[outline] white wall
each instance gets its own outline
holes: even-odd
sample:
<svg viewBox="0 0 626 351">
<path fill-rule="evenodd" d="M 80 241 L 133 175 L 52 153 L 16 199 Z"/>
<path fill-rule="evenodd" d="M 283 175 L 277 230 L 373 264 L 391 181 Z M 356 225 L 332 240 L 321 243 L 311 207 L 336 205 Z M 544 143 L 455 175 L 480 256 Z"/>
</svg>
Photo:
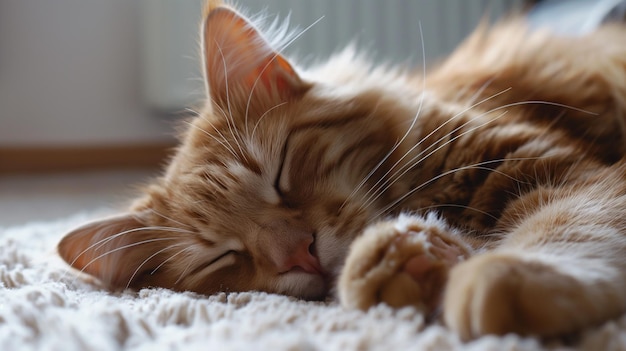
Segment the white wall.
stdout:
<svg viewBox="0 0 626 351">
<path fill-rule="evenodd" d="M 0 5 L 0 145 L 59 145 L 146 142 L 171 138 L 171 121 L 153 115 L 144 105 L 141 98 L 140 69 L 139 8 L 137 0 L 1 0 Z"/>
</svg>

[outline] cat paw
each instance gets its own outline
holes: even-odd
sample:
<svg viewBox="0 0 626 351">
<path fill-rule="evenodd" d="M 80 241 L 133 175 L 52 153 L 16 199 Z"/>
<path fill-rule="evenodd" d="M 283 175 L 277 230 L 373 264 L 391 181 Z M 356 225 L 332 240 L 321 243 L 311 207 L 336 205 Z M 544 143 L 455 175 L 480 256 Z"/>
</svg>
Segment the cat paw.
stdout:
<svg viewBox="0 0 626 351">
<path fill-rule="evenodd" d="M 444 319 L 446 324 L 466 340 L 489 334 L 498 334 L 515 333 L 525 335 L 554 336 L 575 331 L 584 326 L 588 325 L 593 318 L 594 303 L 585 292 L 585 287 L 574 278 L 559 272 L 552 267 L 539 262 L 524 260 L 504 254 L 489 253 L 484 255 L 476 256 L 458 265 L 451 270 L 444 298 Z"/>
<path fill-rule="evenodd" d="M 428 313 L 434 311 L 440 304 L 443 288 L 447 279 L 449 269 L 460 261 L 470 256 L 470 248 L 452 235 L 444 224 L 432 218 L 424 219 L 416 217 L 402 216 L 400 218 L 380 223 L 369 228 L 353 243 L 339 280 L 338 291 L 341 302 L 346 307 L 351 308 L 366 309 L 381 302 L 397 308 L 405 306 L 414 306 Z"/>
</svg>

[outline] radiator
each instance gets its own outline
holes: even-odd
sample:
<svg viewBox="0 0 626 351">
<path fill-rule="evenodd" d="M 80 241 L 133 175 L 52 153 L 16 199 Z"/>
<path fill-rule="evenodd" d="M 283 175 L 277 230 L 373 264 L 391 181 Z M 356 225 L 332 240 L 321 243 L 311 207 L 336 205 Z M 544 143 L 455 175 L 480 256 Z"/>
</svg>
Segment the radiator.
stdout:
<svg viewBox="0 0 626 351">
<path fill-rule="evenodd" d="M 420 40 L 420 25 L 424 40 L 423 47 L 427 62 L 447 54 L 470 32 L 484 16 L 496 18 L 522 5 L 523 0 L 387 0 L 238 0 L 238 4 L 254 13 L 263 12 L 283 18 L 289 16 L 292 27 L 305 28 L 320 20 L 285 50 L 288 56 L 293 55 L 307 61 L 322 59 L 352 42 L 371 53 L 373 59 L 378 61 L 422 64 L 422 44 Z M 146 103 L 153 108 L 166 111 L 175 111 L 194 104 L 202 98 L 203 88 L 198 60 L 197 33 L 202 0 L 145 0 L 142 4 L 143 22 L 143 89 Z"/>
</svg>

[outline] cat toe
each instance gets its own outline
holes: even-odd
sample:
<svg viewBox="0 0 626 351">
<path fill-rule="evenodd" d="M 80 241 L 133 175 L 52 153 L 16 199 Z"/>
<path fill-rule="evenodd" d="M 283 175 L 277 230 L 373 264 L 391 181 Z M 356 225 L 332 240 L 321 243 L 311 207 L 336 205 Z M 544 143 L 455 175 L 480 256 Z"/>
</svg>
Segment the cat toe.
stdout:
<svg viewBox="0 0 626 351">
<path fill-rule="evenodd" d="M 339 295 L 344 306 L 353 308 L 366 309 L 378 303 L 385 303 L 393 307 L 415 306 L 428 314 L 437 309 L 440 304 L 442 293 L 450 268 L 470 254 L 463 244 L 458 244 L 445 233 L 441 233 L 439 229 L 425 224 L 416 220 L 405 228 L 399 228 L 392 222 L 385 222 L 370 229 L 354 243 L 339 282 Z"/>
</svg>

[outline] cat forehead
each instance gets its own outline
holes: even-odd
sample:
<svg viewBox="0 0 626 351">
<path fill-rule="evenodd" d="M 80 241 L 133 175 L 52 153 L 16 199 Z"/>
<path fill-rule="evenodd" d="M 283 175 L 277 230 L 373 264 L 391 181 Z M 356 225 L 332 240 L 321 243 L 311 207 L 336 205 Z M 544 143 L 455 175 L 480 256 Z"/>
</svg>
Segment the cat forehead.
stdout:
<svg viewBox="0 0 626 351">
<path fill-rule="evenodd" d="M 243 162 L 235 159 L 228 159 L 218 163 L 208 163 L 204 165 L 195 165 L 196 162 L 202 162 L 202 157 L 198 157 L 195 161 L 189 162 L 172 171 L 168 180 L 163 185 L 167 190 L 166 195 L 170 202 L 172 197 L 183 211 L 181 215 L 199 219 L 199 222 L 207 223 L 211 226 L 220 224 L 224 221 L 232 221 L 233 216 L 237 217 L 257 211 L 265 207 L 271 207 L 279 205 L 281 201 L 280 197 L 274 187 L 274 183 L 278 165 L 272 169 L 269 162 L 265 162 L 261 171 L 247 167 Z M 244 224 L 240 219 L 233 224 Z"/>
</svg>

